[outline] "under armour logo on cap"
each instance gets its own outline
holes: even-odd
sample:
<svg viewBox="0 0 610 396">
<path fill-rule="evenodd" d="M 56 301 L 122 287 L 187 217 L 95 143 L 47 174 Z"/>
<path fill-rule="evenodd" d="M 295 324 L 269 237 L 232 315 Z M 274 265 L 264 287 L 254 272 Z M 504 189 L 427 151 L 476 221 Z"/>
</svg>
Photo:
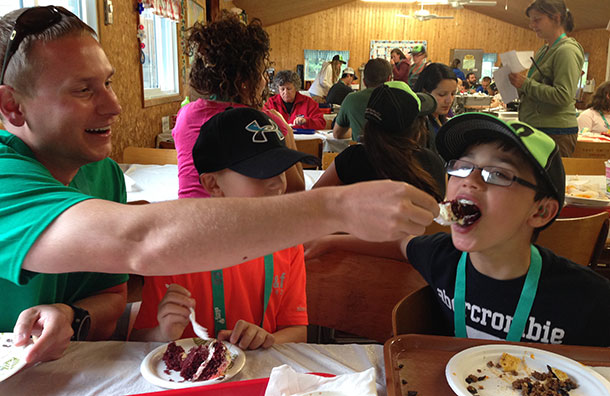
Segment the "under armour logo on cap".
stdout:
<svg viewBox="0 0 610 396">
<path fill-rule="evenodd" d="M 268 142 L 267 136 L 264 134 L 269 133 L 275 133 L 277 137 L 280 141 L 284 140 L 284 136 L 279 129 L 277 125 L 273 120 L 269 119 L 270 124 L 262 127 L 258 124 L 257 119 L 251 122 L 244 128 L 249 132 L 253 133 L 252 141 L 255 143 L 264 143 Z"/>
</svg>

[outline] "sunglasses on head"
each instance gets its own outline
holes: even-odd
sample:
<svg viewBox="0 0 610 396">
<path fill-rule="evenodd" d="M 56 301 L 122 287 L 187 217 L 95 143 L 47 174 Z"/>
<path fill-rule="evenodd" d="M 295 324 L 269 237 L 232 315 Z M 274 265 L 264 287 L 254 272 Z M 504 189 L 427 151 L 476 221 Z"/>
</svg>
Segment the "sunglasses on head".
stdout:
<svg viewBox="0 0 610 396">
<path fill-rule="evenodd" d="M 480 170 L 482 179 L 485 183 L 500 186 L 510 186 L 514 182 L 516 182 L 531 189 L 536 190 L 537 186 L 523 179 L 518 177 L 510 170 L 503 168 L 492 166 L 478 167 L 474 164 L 468 161 L 460 160 L 450 160 L 445 167 L 448 175 L 462 178 L 466 178 L 475 170 Z"/>
<path fill-rule="evenodd" d="M 0 76 L 0 85 L 4 84 L 4 79 L 7 66 L 12 57 L 18 49 L 20 44 L 27 36 L 40 33 L 61 21 L 62 14 L 76 17 L 74 14 L 62 7 L 49 6 L 37 7 L 29 8 L 25 11 L 16 19 L 15 24 L 7 43 L 2 69 Z"/>
</svg>

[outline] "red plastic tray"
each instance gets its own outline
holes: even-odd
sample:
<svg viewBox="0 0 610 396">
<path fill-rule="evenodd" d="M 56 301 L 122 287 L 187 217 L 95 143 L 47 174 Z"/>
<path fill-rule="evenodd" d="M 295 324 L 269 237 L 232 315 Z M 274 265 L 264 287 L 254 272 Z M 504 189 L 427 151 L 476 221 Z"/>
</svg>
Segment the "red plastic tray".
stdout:
<svg viewBox="0 0 610 396">
<path fill-rule="evenodd" d="M 228 382 L 198 387 L 192 387 L 180 389 L 169 390 L 139 394 L 134 396 L 154 395 L 171 396 L 190 396 L 194 395 L 215 396 L 241 396 L 245 395 L 252 396 L 264 396 L 268 384 L 269 378 L 256 379 L 233 382 Z M 309 373 L 312 374 L 327 377 L 333 377 L 333 374 L 321 373 Z"/>
</svg>

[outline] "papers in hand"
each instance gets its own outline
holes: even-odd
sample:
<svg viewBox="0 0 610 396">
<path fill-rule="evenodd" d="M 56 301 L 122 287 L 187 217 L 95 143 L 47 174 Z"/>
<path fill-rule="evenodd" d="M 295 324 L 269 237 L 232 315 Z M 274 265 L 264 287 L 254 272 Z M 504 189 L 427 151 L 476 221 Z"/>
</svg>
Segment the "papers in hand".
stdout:
<svg viewBox="0 0 610 396">
<path fill-rule="evenodd" d="M 518 73 L 529 68 L 532 63 L 531 57 L 533 56 L 533 51 L 515 51 L 513 50 L 500 54 L 502 67 L 493 73 L 494 80 L 505 104 L 518 99 L 519 95 L 517 89 L 510 83 L 509 76 L 510 73 Z"/>
<path fill-rule="evenodd" d="M 333 395 L 370 396 L 377 395 L 375 369 L 371 368 L 365 371 L 349 374 L 338 375 L 334 377 L 323 377 L 310 374 L 298 373 L 286 364 L 272 369 L 265 396 L 276 396 L 309 395 L 313 392 L 317 395 L 331 394 Z"/>
</svg>

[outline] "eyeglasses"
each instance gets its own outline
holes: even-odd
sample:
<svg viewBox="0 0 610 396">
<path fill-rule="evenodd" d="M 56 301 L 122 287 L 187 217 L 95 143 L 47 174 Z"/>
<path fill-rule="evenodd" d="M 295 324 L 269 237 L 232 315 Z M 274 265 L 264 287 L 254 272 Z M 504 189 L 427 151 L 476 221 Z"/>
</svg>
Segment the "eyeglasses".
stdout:
<svg viewBox="0 0 610 396">
<path fill-rule="evenodd" d="M 475 169 L 480 170 L 483 181 L 488 184 L 503 186 L 510 186 L 514 181 L 529 188 L 536 190 L 537 186 L 523 179 L 518 177 L 511 171 L 503 168 L 491 166 L 479 167 L 470 162 L 462 160 L 450 160 L 447 165 L 447 175 L 463 178 L 468 177 Z"/>
<path fill-rule="evenodd" d="M 77 17 L 74 14 L 62 7 L 48 6 L 44 7 L 36 7 L 30 8 L 25 11 L 16 19 L 15 24 L 8 41 L 5 54 L 0 77 L 0 85 L 4 84 L 4 79 L 7 66 L 12 57 L 18 49 L 20 44 L 27 36 L 40 33 L 62 20 L 61 14 Z"/>
</svg>

